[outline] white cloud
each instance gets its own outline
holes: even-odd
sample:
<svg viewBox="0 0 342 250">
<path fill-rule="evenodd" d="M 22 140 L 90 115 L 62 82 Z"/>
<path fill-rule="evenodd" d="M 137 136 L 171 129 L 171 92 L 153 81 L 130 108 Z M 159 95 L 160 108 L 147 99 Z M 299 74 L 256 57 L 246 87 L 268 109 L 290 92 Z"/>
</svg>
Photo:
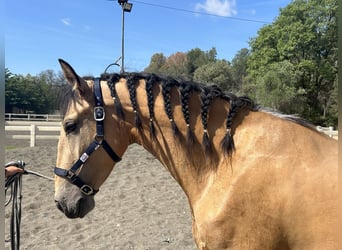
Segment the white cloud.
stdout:
<svg viewBox="0 0 342 250">
<path fill-rule="evenodd" d="M 65 18 L 61 19 L 61 21 L 64 25 L 69 26 L 71 25 L 71 19 L 69 18 Z"/>
<path fill-rule="evenodd" d="M 236 5 L 236 1 L 234 0 L 205 0 L 205 4 L 199 3 L 197 3 L 195 7 L 197 12 L 198 11 L 205 11 L 206 13 L 216 15 L 229 17 L 227 16 L 233 16 L 237 14 Z"/>
</svg>

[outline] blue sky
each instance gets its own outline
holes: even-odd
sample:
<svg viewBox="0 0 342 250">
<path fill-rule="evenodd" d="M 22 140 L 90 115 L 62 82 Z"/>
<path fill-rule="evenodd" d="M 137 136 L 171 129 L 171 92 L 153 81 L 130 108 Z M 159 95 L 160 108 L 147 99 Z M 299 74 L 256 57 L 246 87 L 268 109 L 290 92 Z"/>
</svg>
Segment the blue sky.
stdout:
<svg viewBox="0 0 342 250">
<path fill-rule="evenodd" d="M 116 0 L 112 1 L 104 0 L 5 0 L 5 65 L 13 74 L 30 74 L 35 75 L 44 70 L 51 69 L 57 72 L 60 68 L 57 59 L 61 58 L 69 62 L 80 75 L 92 75 L 97 76 L 103 72 L 107 66 L 121 56 L 121 8 Z M 257 35 L 257 31 L 266 23 L 272 23 L 279 14 L 279 9 L 289 4 L 291 0 L 158 0 L 129 0 L 133 5 L 132 12 L 125 14 L 125 71 L 140 71 L 148 66 L 151 56 L 156 53 L 163 53 L 166 57 L 176 52 L 186 52 L 194 48 L 199 48 L 205 51 L 215 47 L 218 53 L 218 58 L 230 61 L 239 50 L 248 46 L 248 41 Z M 112 67 L 111 71 L 119 71 Z"/>
</svg>

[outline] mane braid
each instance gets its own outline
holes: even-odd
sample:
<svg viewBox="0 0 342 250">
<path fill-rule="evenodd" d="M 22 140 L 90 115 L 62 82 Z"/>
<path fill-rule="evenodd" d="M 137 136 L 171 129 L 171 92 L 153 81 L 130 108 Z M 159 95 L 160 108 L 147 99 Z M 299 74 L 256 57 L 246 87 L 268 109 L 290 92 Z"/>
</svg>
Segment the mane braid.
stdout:
<svg viewBox="0 0 342 250">
<path fill-rule="evenodd" d="M 208 116 L 210 105 L 213 99 L 217 97 L 221 97 L 222 93 L 221 89 L 215 85 L 211 86 L 205 86 L 201 94 L 201 104 L 202 102 L 201 109 L 201 117 L 203 128 L 203 137 L 202 144 L 204 148 L 206 155 L 211 155 L 213 151 L 212 150 L 212 143 L 209 138 L 209 133 L 207 129 L 208 125 Z"/>
<path fill-rule="evenodd" d="M 170 121 L 173 132 L 175 137 L 178 138 L 179 138 L 180 133 L 178 128 L 173 118 L 173 114 L 171 104 L 171 91 L 173 87 L 179 87 L 179 83 L 175 80 L 171 78 L 167 78 L 167 79 L 162 81 L 162 93 L 164 101 L 164 108 L 168 118 Z"/>
<path fill-rule="evenodd" d="M 137 74 L 133 74 L 127 77 L 127 85 L 129 92 L 130 98 L 135 116 L 135 125 L 139 132 L 142 132 L 142 123 L 140 117 L 138 113 L 137 106 L 136 91 L 136 87 L 137 83 L 141 78 L 142 77 Z"/>
<path fill-rule="evenodd" d="M 228 95 L 230 96 L 225 96 L 226 99 L 230 99 L 230 109 L 227 116 L 226 125 L 226 133 L 224 138 L 222 139 L 221 144 L 222 149 L 225 154 L 231 155 L 235 148 L 233 137 L 232 125 L 234 117 L 238 113 L 241 108 L 246 107 L 251 110 L 256 111 L 258 108 L 250 98 L 244 96 L 240 97 L 236 97 L 235 95 L 231 94 Z"/>
<path fill-rule="evenodd" d="M 148 103 L 149 117 L 149 121 L 150 135 L 151 139 L 155 139 L 156 137 L 156 131 L 154 123 L 154 107 L 153 88 L 154 84 L 161 80 L 154 74 L 152 74 L 147 78 L 146 83 L 146 92 Z"/>
<path fill-rule="evenodd" d="M 210 103 L 210 91 L 209 87 L 205 87 L 202 92 L 201 95 L 201 118 L 203 129 L 203 136 L 202 145 L 204 149 L 206 155 L 211 154 L 211 144 L 209 138 L 207 127 L 208 127 L 208 111 Z"/>
<path fill-rule="evenodd" d="M 192 83 L 188 82 L 183 82 L 180 89 L 181 97 L 181 101 L 182 111 L 187 127 L 187 142 L 190 149 L 194 144 L 195 140 L 195 136 L 190 124 L 189 107 L 189 98 L 192 92 L 195 91 L 200 91 L 201 89 L 196 85 Z"/>
<path fill-rule="evenodd" d="M 117 95 L 115 87 L 115 84 L 119 81 L 120 77 L 118 74 L 108 75 L 110 74 L 105 74 L 101 76 L 101 78 L 107 81 L 107 84 L 111 92 L 111 95 L 114 101 L 114 105 L 115 109 L 117 115 L 120 119 L 125 120 L 125 118 L 124 114 L 120 100 Z"/>
</svg>

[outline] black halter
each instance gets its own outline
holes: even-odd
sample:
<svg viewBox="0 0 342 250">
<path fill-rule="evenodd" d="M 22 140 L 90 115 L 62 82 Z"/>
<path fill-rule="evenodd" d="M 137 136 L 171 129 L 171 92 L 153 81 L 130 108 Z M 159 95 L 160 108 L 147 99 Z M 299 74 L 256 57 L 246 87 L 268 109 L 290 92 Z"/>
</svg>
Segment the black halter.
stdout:
<svg viewBox="0 0 342 250">
<path fill-rule="evenodd" d="M 95 190 L 90 186 L 84 183 L 80 177 L 75 173 L 87 160 L 92 153 L 102 146 L 103 148 L 111 158 L 115 162 L 119 162 L 121 159 L 112 149 L 109 145 L 104 138 L 104 126 L 103 122 L 105 117 L 105 112 L 103 106 L 103 101 L 101 88 L 100 83 L 100 78 L 94 78 L 94 93 L 95 101 L 94 114 L 94 118 L 96 122 L 96 135 L 93 142 L 89 146 L 72 167 L 68 170 L 56 167 L 54 169 L 55 174 L 66 179 L 71 183 L 79 187 L 82 192 L 86 195 L 92 195 L 96 194 L 99 190 Z"/>
</svg>

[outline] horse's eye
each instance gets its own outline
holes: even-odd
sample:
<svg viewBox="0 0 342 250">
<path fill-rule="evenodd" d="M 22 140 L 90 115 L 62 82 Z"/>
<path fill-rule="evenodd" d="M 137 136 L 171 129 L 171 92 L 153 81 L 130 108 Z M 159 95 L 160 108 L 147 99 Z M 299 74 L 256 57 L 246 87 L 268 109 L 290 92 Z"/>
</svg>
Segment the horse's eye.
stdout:
<svg viewBox="0 0 342 250">
<path fill-rule="evenodd" d="M 64 125 L 64 129 L 67 135 L 68 134 L 69 134 L 75 131 L 76 127 L 76 123 L 72 122 L 66 122 Z"/>
</svg>

